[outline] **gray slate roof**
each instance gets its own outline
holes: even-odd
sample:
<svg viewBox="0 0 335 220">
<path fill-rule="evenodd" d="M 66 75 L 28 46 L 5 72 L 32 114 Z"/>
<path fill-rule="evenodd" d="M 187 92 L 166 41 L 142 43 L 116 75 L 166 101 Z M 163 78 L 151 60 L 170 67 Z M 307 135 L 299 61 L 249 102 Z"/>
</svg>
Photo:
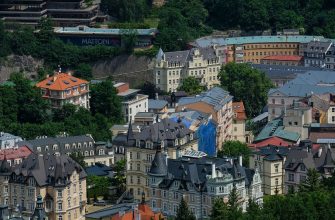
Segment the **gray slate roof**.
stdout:
<svg viewBox="0 0 335 220">
<path fill-rule="evenodd" d="M 198 102 L 204 102 L 215 107 L 213 108 L 218 111 L 219 110 L 227 103 L 233 99 L 233 96 L 232 96 L 226 91 L 219 87 L 215 87 L 205 92 L 202 93 L 197 96 L 191 97 L 184 97 L 179 100 L 178 105 L 179 106 L 186 105 Z"/>
<path fill-rule="evenodd" d="M 270 95 L 276 92 L 282 93 L 288 96 L 299 97 L 304 97 L 313 94 L 335 93 L 335 71 L 309 71 L 304 74 L 298 74 L 297 78 L 287 83 L 283 86 L 281 88 L 271 89 L 268 94 Z"/>
<path fill-rule="evenodd" d="M 11 133 L 0 132 L 0 142 L 3 141 L 15 139 L 19 139 L 23 140 L 22 139 L 21 137 L 10 134 Z"/>
<path fill-rule="evenodd" d="M 14 169 L 15 176 L 22 176 L 26 178 L 33 176 L 39 186 L 51 185 L 52 186 L 65 186 L 71 183 L 67 178 L 70 175 L 76 170 L 79 174 L 79 178 L 81 179 L 86 177 L 86 173 L 82 167 L 67 155 L 62 155 L 58 156 L 54 155 L 40 155 L 32 154 Z M 15 181 L 20 181 L 20 179 L 12 180 Z"/>
<path fill-rule="evenodd" d="M 258 149 L 258 150 L 253 153 L 264 156 L 264 159 L 267 160 L 271 161 L 282 160 L 286 155 L 287 157 L 288 151 L 289 153 L 289 149 L 288 147 L 284 147 L 278 146 L 271 145 L 259 148 Z"/>
<path fill-rule="evenodd" d="M 230 163 L 229 159 L 217 158 L 202 157 L 197 159 L 184 158 L 174 159 L 168 159 L 167 164 L 167 173 L 163 180 L 158 187 L 162 188 L 167 189 L 171 186 L 174 181 L 180 181 L 179 189 L 182 189 L 188 191 L 190 187 L 187 185 L 192 185 L 194 190 L 206 192 L 207 190 L 206 184 L 207 180 L 207 175 L 212 175 L 212 165 L 214 162 L 216 166 L 216 170 L 219 170 L 223 173 L 231 174 L 234 180 L 246 180 L 246 185 L 251 183 L 252 178 L 248 180 L 247 177 L 246 170 L 244 167 L 240 166 L 237 159 L 233 160 L 233 163 Z M 248 174 L 252 175 L 254 174 L 250 173 Z"/>
<path fill-rule="evenodd" d="M 162 109 L 169 104 L 168 103 L 166 100 L 162 100 L 148 99 L 148 109 Z"/>
</svg>

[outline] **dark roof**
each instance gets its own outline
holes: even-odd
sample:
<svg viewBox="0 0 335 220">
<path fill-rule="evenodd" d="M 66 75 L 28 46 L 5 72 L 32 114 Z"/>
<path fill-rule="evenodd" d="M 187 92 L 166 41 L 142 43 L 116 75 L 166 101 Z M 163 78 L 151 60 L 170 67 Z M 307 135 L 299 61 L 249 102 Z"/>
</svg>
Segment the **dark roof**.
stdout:
<svg viewBox="0 0 335 220">
<path fill-rule="evenodd" d="M 272 145 L 268 145 L 268 146 L 258 148 L 257 151 L 253 152 L 256 154 L 264 156 L 264 159 L 267 160 L 272 161 L 281 160 L 288 154 L 289 150 L 287 147 L 277 146 Z"/>
<path fill-rule="evenodd" d="M 207 176 L 212 174 L 212 167 L 214 163 L 216 167 L 216 170 L 220 170 L 222 173 L 226 173 L 231 175 L 234 180 L 241 180 L 245 178 L 246 183 L 250 184 L 252 180 L 253 172 L 248 173 L 250 180 L 246 180 L 247 176 L 245 167 L 240 166 L 237 159 L 232 159 L 233 162 L 231 164 L 230 159 L 204 157 L 198 158 L 187 158 L 183 157 L 178 159 L 168 159 L 167 173 L 162 181 L 159 185 L 160 188 L 164 188 L 168 189 L 174 181 L 180 181 L 180 189 L 188 191 L 189 189 L 189 185 L 192 185 L 195 190 L 199 191 L 200 189 L 206 191 Z"/>
<path fill-rule="evenodd" d="M 113 216 L 114 215 L 119 213 L 120 212 L 126 212 L 133 209 L 137 204 L 117 204 L 119 205 L 114 205 L 111 207 L 106 208 L 102 209 L 101 210 L 86 214 L 85 217 L 91 219 L 100 219 Z"/>
<path fill-rule="evenodd" d="M 291 149 L 288 154 L 287 157 L 284 167 L 288 170 L 295 171 L 302 163 L 307 169 L 311 169 L 315 168 L 315 164 L 313 158 L 313 154 L 310 152 L 308 152 L 308 149 L 303 149 L 299 147 L 297 147 Z"/>
<path fill-rule="evenodd" d="M 327 51 L 332 44 L 332 42 L 330 41 L 312 41 L 307 44 L 307 49 L 306 47 L 305 52 L 310 53 L 315 53 L 313 52 L 322 53 L 328 52 Z"/>
<path fill-rule="evenodd" d="M 162 149 L 158 149 L 156 153 L 149 172 L 151 174 L 149 175 L 161 176 L 165 176 L 167 172 L 167 168 L 166 161 L 167 163 L 166 155 L 163 154 L 161 150 Z"/>
<path fill-rule="evenodd" d="M 110 171 L 112 171 L 112 168 L 100 163 L 96 163 L 95 165 L 90 166 L 85 169 L 86 172 L 89 177 L 89 175 L 102 176 L 108 176 Z"/>
<path fill-rule="evenodd" d="M 53 155 L 40 155 L 32 154 L 15 168 L 14 172 L 16 176 L 33 177 L 36 181 L 39 186 L 51 185 L 54 186 L 61 186 L 66 185 L 70 183 L 67 177 L 75 171 L 79 174 L 79 178 L 81 179 L 86 177 L 86 173 L 82 167 L 67 155 L 59 155 L 61 156 Z"/>
</svg>

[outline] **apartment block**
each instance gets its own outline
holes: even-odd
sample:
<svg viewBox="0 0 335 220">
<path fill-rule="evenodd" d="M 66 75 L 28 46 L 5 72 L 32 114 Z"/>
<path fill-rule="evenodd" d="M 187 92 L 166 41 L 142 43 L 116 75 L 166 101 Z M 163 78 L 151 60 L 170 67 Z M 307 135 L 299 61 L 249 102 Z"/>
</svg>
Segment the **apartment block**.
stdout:
<svg viewBox="0 0 335 220">
<path fill-rule="evenodd" d="M 90 108 L 89 101 L 89 83 L 85 80 L 80 79 L 73 76 L 69 73 L 64 73 L 58 72 L 42 81 L 36 84 L 36 87 L 40 88 L 43 98 L 47 99 L 51 104 L 52 108 L 61 108 L 65 104 L 71 104 L 82 107 L 88 109 Z"/>
<path fill-rule="evenodd" d="M 139 112 L 148 112 L 148 95 L 139 94 L 137 93 L 141 90 L 137 89 L 130 89 L 128 83 L 118 83 L 113 86 L 117 89 L 118 93 L 117 95 L 123 100 L 121 100 L 122 106 L 122 111 L 126 122 L 133 122 L 134 120 L 135 115 Z"/>
<path fill-rule="evenodd" d="M 284 166 L 289 149 L 288 147 L 285 147 L 269 145 L 269 146 L 259 148 L 253 152 L 249 159 L 249 167 L 252 169 L 258 170 L 262 179 L 262 191 L 267 195 L 284 194 L 285 174 Z"/>
<path fill-rule="evenodd" d="M 324 68 L 326 65 L 325 66 L 326 55 L 330 49 L 333 43 L 330 41 L 325 41 L 313 40 L 307 44 L 307 47 L 304 52 L 304 60 L 305 66 L 309 66 L 320 67 Z"/>
<path fill-rule="evenodd" d="M 186 78 L 191 76 L 199 80 L 200 84 L 208 88 L 212 88 L 214 85 L 219 84 L 218 74 L 224 61 L 224 50 L 222 47 L 212 46 L 213 47 L 199 48 L 192 48 L 191 50 L 168 52 L 164 52 L 160 49 L 156 57 L 154 71 L 154 77 L 156 86 L 160 89 L 167 92 L 176 92 L 178 88 L 182 85 L 182 81 Z"/>
<path fill-rule="evenodd" d="M 54 155 L 47 155 L 45 156 L 32 154 L 20 164 L 12 169 L 6 161 L 2 161 L 0 172 L 1 183 L 2 185 L 0 199 L 1 203 L 7 206 L 10 211 L 25 218 L 29 218 L 36 215 L 36 210 L 44 206 L 45 217 L 52 220 L 60 220 L 85 219 L 86 195 L 86 174 L 82 167 L 69 157 L 65 155 L 60 156 Z M 38 202 L 43 202 L 40 206 Z M 38 199 L 36 206 L 36 198 Z"/>
<path fill-rule="evenodd" d="M 248 204 L 248 200 L 252 199 L 256 202 L 261 205 L 263 200 L 263 194 L 261 190 L 262 181 L 257 170 L 253 170 L 242 167 L 242 158 L 221 158 L 197 157 L 192 156 L 192 158 L 185 155 L 181 158 L 177 159 L 167 159 L 164 153 L 158 148 L 153 161 L 149 172 L 150 182 L 150 201 L 152 209 L 156 211 L 160 211 L 167 216 L 176 216 L 177 210 L 182 197 L 188 204 L 189 208 L 193 213 L 197 219 L 205 219 L 210 217 L 214 199 L 220 198 L 227 203 L 229 199 L 229 194 L 235 185 L 239 198 L 239 203 L 242 210 L 245 211 Z"/>
<path fill-rule="evenodd" d="M 243 102 L 233 102 L 232 104 L 232 108 L 234 113 L 232 127 L 232 138 L 233 140 L 237 140 L 243 143 L 249 143 L 252 141 L 251 138 L 252 135 L 246 131 L 246 120 L 247 118 Z"/>
<path fill-rule="evenodd" d="M 124 152 L 127 163 L 126 180 L 127 178 L 127 190 L 131 192 L 136 200 L 140 202 L 142 193 L 143 192 L 148 195 L 148 189 L 149 185 L 148 174 L 152 162 L 154 158 L 157 146 L 159 144 L 163 147 L 166 154 L 170 158 L 177 158 L 182 156 L 189 149 L 198 150 L 198 143 L 196 133 L 185 126 L 181 121 L 176 122 L 167 118 L 148 126 L 142 127 L 141 131 L 136 133 L 132 130 L 130 125 L 127 135 L 120 134 L 115 137 L 113 141 L 113 147 L 121 152 Z"/>
<path fill-rule="evenodd" d="M 194 97 L 185 97 L 180 99 L 178 103 L 176 108 L 176 112 L 179 112 L 187 110 L 191 110 L 200 111 L 207 114 L 211 115 L 213 121 L 217 124 L 216 135 L 216 148 L 220 149 L 224 141 L 232 139 L 232 128 L 233 118 L 234 114 L 232 106 L 232 101 L 233 97 L 226 91 L 219 87 L 215 87 Z"/>
</svg>

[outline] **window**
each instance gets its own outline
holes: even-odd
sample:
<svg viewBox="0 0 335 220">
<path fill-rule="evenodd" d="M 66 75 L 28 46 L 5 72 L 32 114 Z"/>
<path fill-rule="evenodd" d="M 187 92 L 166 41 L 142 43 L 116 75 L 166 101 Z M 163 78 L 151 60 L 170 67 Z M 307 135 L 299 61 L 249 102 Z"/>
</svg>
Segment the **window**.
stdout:
<svg viewBox="0 0 335 220">
<path fill-rule="evenodd" d="M 300 182 L 305 182 L 306 178 L 306 176 L 305 175 L 301 175 L 300 178 Z"/>
<path fill-rule="evenodd" d="M 272 99 L 272 104 L 275 104 L 275 99 Z"/>
<path fill-rule="evenodd" d="M 140 154 L 141 153 L 137 152 L 137 159 L 140 159 Z"/>
<path fill-rule="evenodd" d="M 141 180 L 139 176 L 137 178 L 137 184 L 141 184 Z"/>
<path fill-rule="evenodd" d="M 105 153 L 104 154 L 104 149 L 99 149 L 99 155 L 104 155 Z"/>
<path fill-rule="evenodd" d="M 298 122 L 294 122 L 294 125 L 298 125 Z"/>
<path fill-rule="evenodd" d="M 281 104 L 283 104 L 284 106 L 285 102 L 284 99 L 281 99 Z"/>
<path fill-rule="evenodd" d="M 335 122 L 335 116 L 332 116 L 332 122 Z"/>
<path fill-rule="evenodd" d="M 90 152 L 90 156 L 93 156 L 94 155 L 94 151 L 92 149 Z"/>
<path fill-rule="evenodd" d="M 274 165 L 275 169 L 275 173 L 278 173 L 279 171 L 279 164 L 276 164 Z"/>
<path fill-rule="evenodd" d="M 147 154 L 147 161 L 151 162 L 152 160 L 152 155 L 151 154 Z"/>
<path fill-rule="evenodd" d="M 332 108 L 332 112 L 335 112 L 335 108 Z"/>
<path fill-rule="evenodd" d="M 278 178 L 275 178 L 275 185 L 278 186 L 279 185 L 279 181 Z"/>
<path fill-rule="evenodd" d="M 129 152 L 129 158 L 132 159 L 133 159 L 132 152 Z"/>
<path fill-rule="evenodd" d="M 137 171 L 138 171 L 142 170 L 140 168 L 140 164 L 137 164 Z"/>
<path fill-rule="evenodd" d="M 59 215 L 58 218 L 58 220 L 63 220 L 62 215 Z"/>
<path fill-rule="evenodd" d="M 139 196 L 140 194 L 141 196 L 141 191 L 139 187 L 137 191 Z"/>
<path fill-rule="evenodd" d="M 133 184 L 133 176 L 130 176 L 130 184 Z"/>
<path fill-rule="evenodd" d="M 59 202 L 57 207 L 59 211 L 62 211 L 62 202 Z"/>
<path fill-rule="evenodd" d="M 289 181 L 295 182 L 294 181 L 294 174 L 289 174 Z"/>
<path fill-rule="evenodd" d="M 133 164 L 131 163 L 129 163 L 129 170 L 133 170 Z"/>
<path fill-rule="evenodd" d="M 28 192 L 28 196 L 32 198 L 35 198 L 35 190 L 33 189 L 29 189 Z"/>
</svg>

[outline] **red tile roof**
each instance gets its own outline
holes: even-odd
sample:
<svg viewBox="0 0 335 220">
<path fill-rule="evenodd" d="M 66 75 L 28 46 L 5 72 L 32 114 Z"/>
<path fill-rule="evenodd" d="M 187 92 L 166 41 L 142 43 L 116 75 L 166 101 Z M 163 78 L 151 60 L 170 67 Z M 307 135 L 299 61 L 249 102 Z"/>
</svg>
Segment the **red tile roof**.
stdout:
<svg viewBox="0 0 335 220">
<path fill-rule="evenodd" d="M 240 102 L 233 102 L 232 104 L 233 112 L 235 113 L 235 117 L 234 118 L 238 120 L 243 120 L 247 119 L 245 111 L 245 108 L 243 103 L 242 101 Z"/>
<path fill-rule="evenodd" d="M 36 84 L 37 87 L 46 89 L 53 90 L 63 91 L 67 89 L 72 88 L 75 86 L 79 86 L 82 84 L 87 84 L 89 83 L 85 80 L 77 78 L 66 73 L 55 73 L 55 75 L 47 78 L 44 80 Z"/>
<path fill-rule="evenodd" d="M 289 143 L 278 137 L 271 137 L 263 141 L 259 142 L 255 144 L 249 145 L 252 147 L 253 147 L 257 148 L 266 146 L 271 145 L 280 146 L 284 146 L 286 147 L 290 145 Z"/>
<path fill-rule="evenodd" d="M 13 160 L 21 158 L 25 158 L 29 156 L 32 152 L 27 146 L 22 146 L 18 148 L 12 148 L 1 150 L 0 151 L 0 160 L 4 160 L 5 155 L 6 156 L 6 160 Z"/>
<path fill-rule="evenodd" d="M 148 205 L 144 204 L 139 204 L 138 207 L 138 211 L 134 211 L 132 210 L 127 212 L 123 215 L 117 214 L 111 217 L 111 220 L 133 220 L 138 218 L 134 217 L 140 215 L 139 219 L 144 220 L 158 220 L 165 219 L 161 213 L 154 213 Z"/>
<path fill-rule="evenodd" d="M 276 55 L 272 56 L 267 56 L 261 59 L 264 60 L 270 60 L 285 61 L 301 61 L 302 57 L 303 56 L 293 55 Z"/>
</svg>

